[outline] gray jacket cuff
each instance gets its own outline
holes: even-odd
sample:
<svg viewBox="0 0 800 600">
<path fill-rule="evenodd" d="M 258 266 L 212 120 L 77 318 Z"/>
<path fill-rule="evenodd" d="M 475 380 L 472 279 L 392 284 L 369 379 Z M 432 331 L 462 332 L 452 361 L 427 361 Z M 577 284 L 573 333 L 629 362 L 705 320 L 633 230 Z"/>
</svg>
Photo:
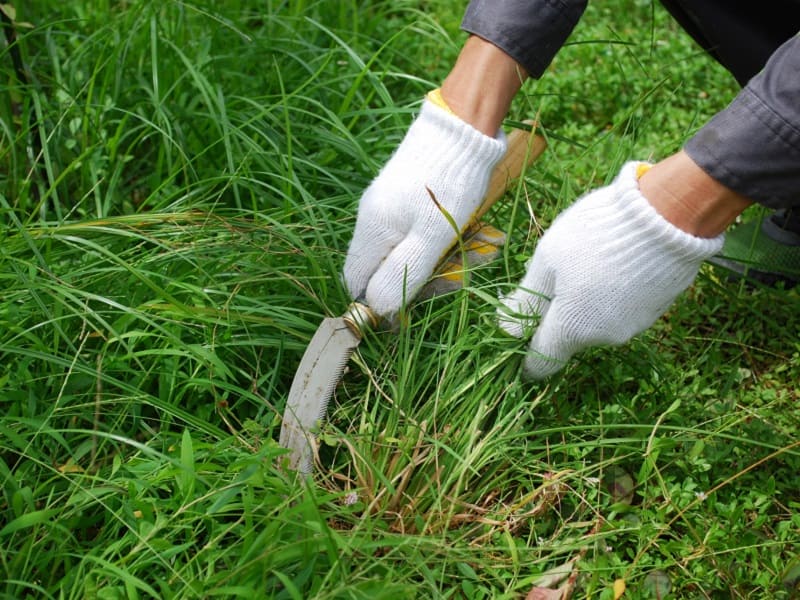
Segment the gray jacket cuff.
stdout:
<svg viewBox="0 0 800 600">
<path fill-rule="evenodd" d="M 541 76 L 571 33 L 586 8 L 587 0 L 472 0 L 468 5 L 462 24 L 462 29 L 490 42 L 501 49 L 522 65 L 531 77 L 536 78 Z"/>
<path fill-rule="evenodd" d="M 759 203 L 774 208 L 793 206 L 800 206 L 800 36 L 795 36 L 784 44 L 773 54 L 763 71 L 754 77 L 727 108 L 713 117 L 685 146 L 685 150 L 694 161 L 711 176 L 736 191 Z"/>
</svg>

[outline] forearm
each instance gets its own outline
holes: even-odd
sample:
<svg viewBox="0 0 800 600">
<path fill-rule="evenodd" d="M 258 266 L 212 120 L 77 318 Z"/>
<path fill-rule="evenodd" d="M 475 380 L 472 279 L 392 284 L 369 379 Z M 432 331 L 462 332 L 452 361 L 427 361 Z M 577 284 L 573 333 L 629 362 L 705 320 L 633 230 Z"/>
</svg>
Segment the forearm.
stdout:
<svg viewBox="0 0 800 600">
<path fill-rule="evenodd" d="M 442 97 L 449 107 L 456 115 L 484 134 L 494 137 L 507 113 L 514 97 L 528 76 L 523 67 L 507 54 L 496 46 L 476 36 L 471 36 L 465 44 L 453 68 L 441 86 Z"/>
<path fill-rule="evenodd" d="M 680 229 L 697 237 L 712 238 L 723 232 L 752 201 L 725 186 L 705 173 L 683 150 L 676 154 L 658 163 L 641 176 L 639 183 L 641 193 L 665 219 Z"/>
</svg>

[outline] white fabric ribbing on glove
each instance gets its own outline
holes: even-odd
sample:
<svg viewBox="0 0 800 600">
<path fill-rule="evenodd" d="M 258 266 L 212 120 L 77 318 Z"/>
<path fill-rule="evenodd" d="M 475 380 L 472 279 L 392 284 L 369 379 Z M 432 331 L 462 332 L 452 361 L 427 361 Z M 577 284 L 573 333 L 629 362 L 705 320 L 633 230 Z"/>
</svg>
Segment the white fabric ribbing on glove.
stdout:
<svg viewBox="0 0 800 600">
<path fill-rule="evenodd" d="M 678 295 L 692 283 L 702 261 L 717 253 L 722 247 L 724 235 L 708 239 L 693 236 L 677 228 L 657 213 L 640 191 L 636 171 L 639 163 L 631 162 L 624 166 L 612 184 L 589 193 L 559 215 L 539 242 L 518 289 L 500 301 L 504 305 L 498 312 L 500 326 L 515 337 L 522 337 L 535 316 L 541 317 L 526 358 L 525 373 L 536 380 L 557 372 L 573 354 L 587 347 L 606 344 L 619 345 L 649 327 L 663 314 Z"/>
<path fill-rule="evenodd" d="M 431 275 L 438 261 L 457 238 L 456 232 L 429 195 L 426 186 L 459 227 L 463 228 L 480 205 L 487 188 L 492 169 L 506 152 L 506 140 L 502 131 L 494 138 L 486 136 L 455 116 L 426 99 L 419 114 L 396 151 L 361 197 L 356 225 L 344 267 L 344 279 L 352 298 L 364 298 L 373 310 L 384 317 L 398 312 L 403 302 L 411 299 Z"/>
</svg>

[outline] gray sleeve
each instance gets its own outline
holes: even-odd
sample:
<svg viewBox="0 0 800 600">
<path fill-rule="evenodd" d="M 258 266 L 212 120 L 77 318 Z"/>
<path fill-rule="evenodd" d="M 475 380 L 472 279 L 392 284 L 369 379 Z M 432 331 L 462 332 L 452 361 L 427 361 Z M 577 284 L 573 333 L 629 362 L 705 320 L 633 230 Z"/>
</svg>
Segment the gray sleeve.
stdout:
<svg viewBox="0 0 800 600">
<path fill-rule="evenodd" d="M 711 176 L 736 191 L 759 203 L 774 208 L 800 205 L 800 35 L 796 35 L 777 49 L 759 74 L 754 76 L 728 107 L 716 115 L 694 136 L 687 142 L 685 149 L 691 158 Z"/>
<path fill-rule="evenodd" d="M 541 76 L 577 24 L 585 9 L 588 0 L 471 0 L 462 23 L 462 29 L 495 44 L 523 66 L 531 77 L 537 78 Z"/>
</svg>

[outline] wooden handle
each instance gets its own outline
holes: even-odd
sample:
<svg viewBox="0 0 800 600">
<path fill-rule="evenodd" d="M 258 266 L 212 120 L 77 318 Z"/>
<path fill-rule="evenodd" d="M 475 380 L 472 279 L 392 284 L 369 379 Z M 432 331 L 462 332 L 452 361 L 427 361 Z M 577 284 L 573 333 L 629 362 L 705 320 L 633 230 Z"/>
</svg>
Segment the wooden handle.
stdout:
<svg viewBox="0 0 800 600">
<path fill-rule="evenodd" d="M 496 201 L 502 197 L 512 182 L 520 177 L 526 168 L 540 156 L 546 148 L 547 144 L 543 137 L 530 131 L 515 128 L 507 137 L 507 151 L 500 163 L 496 166 L 491 177 L 487 192 L 481 205 L 473 217 L 472 222 L 476 223 L 480 220 Z M 534 121 L 525 121 L 527 125 L 535 126 Z"/>
<path fill-rule="evenodd" d="M 480 231 L 482 226 L 480 220 L 496 201 L 502 198 L 512 182 L 521 177 L 526 168 L 536 160 L 546 149 L 546 141 L 542 136 L 524 129 L 514 129 L 507 137 L 507 152 L 493 171 L 483 202 L 462 231 L 462 235 L 457 243 L 444 254 L 437 267 L 434 279 L 425 286 L 419 295 L 424 298 L 439 293 L 439 290 L 447 291 L 458 288 L 465 272 L 462 262 L 462 252 L 465 248 L 462 244 L 469 242 L 470 238 Z M 499 243 L 483 243 L 486 248 L 502 245 L 504 238 L 501 233 Z M 449 279 L 452 284 L 441 284 L 441 279 Z M 524 121 L 533 128 L 534 121 Z"/>
</svg>

